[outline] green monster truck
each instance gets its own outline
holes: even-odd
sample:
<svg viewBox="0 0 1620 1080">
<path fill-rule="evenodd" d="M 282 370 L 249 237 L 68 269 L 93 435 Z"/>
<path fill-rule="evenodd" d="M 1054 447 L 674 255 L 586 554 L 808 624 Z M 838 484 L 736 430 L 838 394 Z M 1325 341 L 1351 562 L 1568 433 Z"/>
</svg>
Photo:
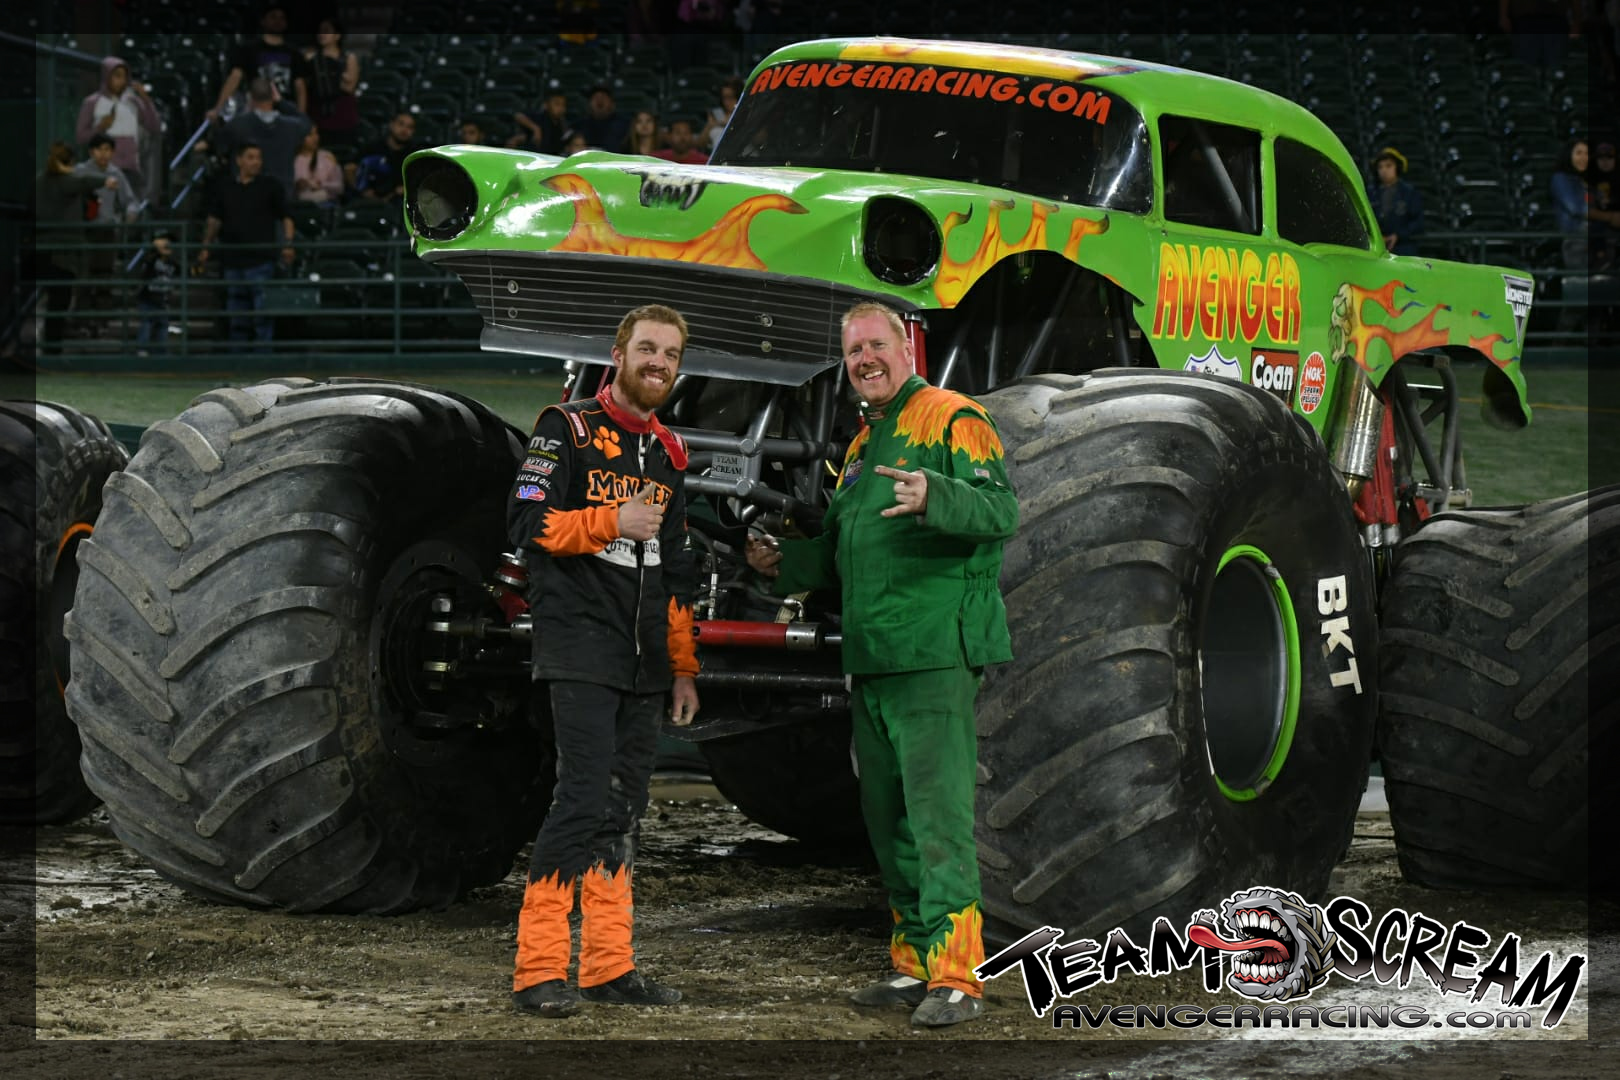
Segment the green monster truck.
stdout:
<svg viewBox="0 0 1620 1080">
<path fill-rule="evenodd" d="M 1427 884 L 1574 884 L 1586 876 L 1586 666 L 1613 677 L 1617 580 L 1587 578 L 1587 546 L 1613 554 L 1618 495 L 1612 489 L 1521 508 L 1471 509 L 1458 433 L 1459 376 L 1481 379 L 1485 419 L 1512 428 L 1529 423 L 1520 354 L 1533 283 L 1522 271 L 1386 255 L 1351 158 L 1323 124 L 1297 105 L 1252 87 L 1168 67 L 1030 48 L 869 39 L 813 41 L 777 51 L 758 67 L 708 167 L 588 151 L 565 159 L 458 145 L 415 153 L 406 164 L 406 213 L 419 257 L 460 275 L 485 319 L 484 349 L 567 360 L 571 396 L 602 386 L 615 323 L 632 304 L 661 301 L 685 313 L 693 333 L 665 418 L 690 442 L 691 537 L 700 551 L 701 716 L 692 728 L 720 789 L 756 820 L 808 840 L 859 837 L 836 595 L 771 598 L 740 554 L 749 527 L 814 533 L 858 414 L 840 368 L 838 316 L 871 297 L 903 311 L 922 375 L 977 397 L 997 419 L 1023 512 L 1002 576 L 1017 660 L 988 676 L 980 700 L 978 834 L 990 936 L 1051 924 L 1084 933 L 1188 912 L 1255 883 L 1320 897 L 1347 844 L 1378 731 L 1403 870 Z M 217 898 L 302 909 L 393 911 L 439 903 L 505 875 L 547 803 L 544 725 L 530 722 L 523 565 L 504 549 L 502 503 L 526 437 L 475 402 L 430 388 L 374 380 L 282 380 L 205 394 L 176 420 L 158 425 L 107 487 L 65 632 L 74 654 L 66 704 L 83 740 L 83 774 L 123 840 L 171 878 Z"/>
</svg>

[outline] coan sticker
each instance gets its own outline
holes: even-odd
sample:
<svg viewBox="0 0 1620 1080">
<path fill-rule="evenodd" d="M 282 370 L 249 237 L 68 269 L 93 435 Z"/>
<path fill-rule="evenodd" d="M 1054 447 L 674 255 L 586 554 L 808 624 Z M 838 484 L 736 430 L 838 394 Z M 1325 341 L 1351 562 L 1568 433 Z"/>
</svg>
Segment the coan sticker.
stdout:
<svg viewBox="0 0 1620 1080">
<path fill-rule="evenodd" d="M 1251 356 L 1249 380 L 1254 387 L 1270 392 L 1291 408 L 1299 362 L 1298 352 L 1254 350 Z"/>
<path fill-rule="evenodd" d="M 1183 368 L 1187 371 L 1241 380 L 1242 376 L 1241 366 L 1236 358 L 1229 358 L 1220 353 L 1217 346 L 1211 345 L 1210 349 L 1202 356 L 1189 356 Z"/>
<path fill-rule="evenodd" d="M 518 485 L 517 492 L 517 497 L 522 500 L 540 502 L 544 502 L 546 498 L 546 493 L 539 485 L 531 484 Z"/>
<path fill-rule="evenodd" d="M 1206 340 L 1252 343 L 1262 336 L 1277 344 L 1297 344 L 1302 320 L 1299 267 L 1291 254 L 1270 252 L 1263 260 L 1254 250 L 1165 243 L 1161 244 L 1157 298 L 1151 336 L 1168 340 L 1193 338 L 1195 331 Z"/>
<path fill-rule="evenodd" d="M 1326 365 L 1320 352 L 1312 352 L 1305 362 L 1300 378 L 1299 397 L 1299 407 L 1301 412 L 1308 415 L 1314 413 L 1320 405 L 1325 390 L 1326 380 Z"/>
</svg>

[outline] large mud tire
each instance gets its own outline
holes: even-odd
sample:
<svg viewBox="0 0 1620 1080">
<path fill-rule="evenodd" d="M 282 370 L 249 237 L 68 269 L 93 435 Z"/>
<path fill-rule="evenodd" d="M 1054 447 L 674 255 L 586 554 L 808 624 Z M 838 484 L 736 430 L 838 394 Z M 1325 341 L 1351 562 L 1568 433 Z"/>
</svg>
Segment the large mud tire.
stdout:
<svg viewBox="0 0 1620 1080">
<path fill-rule="evenodd" d="M 81 579 L 67 627 L 75 662 L 66 702 L 84 741 L 84 776 L 105 802 L 115 833 L 164 875 L 203 895 L 230 902 L 303 910 L 388 913 L 446 905 L 469 889 L 504 878 L 520 845 L 533 836 L 554 780 L 551 754 L 531 724 L 430 735 L 405 720 L 399 672 L 420 670 L 420 655 L 399 655 L 385 644 L 419 639 L 404 600 L 436 587 L 476 589 L 505 543 L 505 496 L 523 444 L 520 435 L 474 402 L 422 387 L 362 380 L 288 380 L 202 394 L 179 418 L 149 428 L 128 468 L 109 482 L 96 535 L 81 548 Z"/>
<path fill-rule="evenodd" d="M 750 820 L 814 846 L 863 844 L 867 838 L 860 810 L 858 784 L 852 768 L 850 723 L 846 717 L 840 722 L 785 725 L 741 736 L 708 740 L 699 744 L 716 788 Z"/>
<path fill-rule="evenodd" d="M 1370 761 L 1376 694 L 1376 631 L 1373 586 L 1348 499 L 1315 433 L 1271 397 L 1242 384 L 1180 373 L 1125 369 L 1072 377 L 1043 375 L 984 397 L 997 421 L 1023 513 L 1019 531 L 1006 545 L 1002 580 L 1016 660 L 991 672 L 978 701 L 980 781 L 976 820 L 987 937 L 999 943 L 1045 924 L 1092 936 L 1119 925 L 1139 934 L 1160 914 L 1177 922 L 1239 890 L 1262 884 L 1319 899 L 1349 841 Z M 1318 583 L 1343 577 L 1348 639 L 1323 635 Z M 1288 693 L 1278 663 L 1298 674 L 1292 741 L 1277 761 Z M 1259 549 L 1282 578 L 1280 585 L 1244 548 Z M 1297 649 L 1286 644 L 1288 623 L 1297 627 Z M 1360 687 L 1346 676 L 1353 654 Z"/>
<path fill-rule="evenodd" d="M 11 718 L 33 717 L 32 728 L 20 723 L 0 745 L 0 822 L 19 825 L 61 823 L 79 817 L 97 804 L 80 771 L 80 739 L 63 706 L 63 688 L 70 674 L 68 649 L 62 635 L 62 620 L 74 593 L 79 545 L 92 530 L 101 508 L 101 491 L 108 477 L 123 467 L 130 456 L 103 423 L 69 407 L 47 402 L 0 402 L 0 475 L 4 475 L 0 517 L 0 634 L 6 658 L 0 671 L 0 705 Z"/>
<path fill-rule="evenodd" d="M 1400 870 L 1409 882 L 1440 888 L 1519 887 L 1581 888 L 1589 876 L 1589 766 L 1612 761 L 1620 704 L 1620 487 L 1611 487 L 1519 508 L 1447 512 L 1432 518 L 1397 547 L 1384 600 L 1379 745 Z"/>
</svg>

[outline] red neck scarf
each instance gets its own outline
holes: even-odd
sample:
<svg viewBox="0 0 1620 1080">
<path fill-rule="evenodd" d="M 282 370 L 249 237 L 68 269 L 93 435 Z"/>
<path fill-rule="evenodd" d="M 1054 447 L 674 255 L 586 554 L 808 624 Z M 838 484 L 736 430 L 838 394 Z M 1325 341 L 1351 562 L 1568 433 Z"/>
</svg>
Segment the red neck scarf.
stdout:
<svg viewBox="0 0 1620 1080">
<path fill-rule="evenodd" d="M 655 414 L 651 414 L 644 420 L 620 406 L 614 397 L 611 383 L 602 388 L 596 395 L 610 418 L 617 424 L 632 433 L 640 435 L 651 432 L 664 447 L 676 469 L 684 472 L 689 462 L 684 444 L 677 436 L 661 423 Z"/>
</svg>

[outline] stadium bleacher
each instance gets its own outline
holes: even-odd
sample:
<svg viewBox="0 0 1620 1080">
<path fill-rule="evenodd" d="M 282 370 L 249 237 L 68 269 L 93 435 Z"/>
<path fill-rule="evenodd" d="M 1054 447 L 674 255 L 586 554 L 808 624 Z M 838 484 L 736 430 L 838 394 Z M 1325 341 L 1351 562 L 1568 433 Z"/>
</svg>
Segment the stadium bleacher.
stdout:
<svg viewBox="0 0 1620 1080">
<path fill-rule="evenodd" d="M 1571 134 L 1613 138 L 1613 130 L 1590 131 L 1592 58 L 1587 40 L 1574 41 L 1564 69 L 1543 74 L 1516 62 L 1503 35 L 1229 33 L 1219 17 L 1166 0 L 1111 15 L 1107 33 L 967 34 L 947 30 L 965 17 L 953 3 L 896 0 L 879 13 L 835 0 L 819 7 L 820 34 L 884 32 L 1017 42 L 1173 64 L 1263 87 L 1303 104 L 1330 126 L 1364 170 L 1380 147 L 1396 145 L 1412 163 L 1407 178 L 1423 194 L 1430 232 L 1547 231 L 1554 227 L 1548 181 Z M 563 90 L 577 116 L 595 84 L 612 86 L 620 113 L 653 110 L 663 123 L 686 116 L 699 128 L 722 79 L 747 72 L 771 49 L 818 33 L 768 36 L 729 35 L 715 39 L 703 66 L 674 70 L 669 47 L 622 33 L 602 33 L 583 43 L 562 39 L 556 6 L 449 0 L 441 5 L 382 9 L 389 23 L 349 39 L 362 55 L 357 146 L 376 142 L 397 109 L 414 113 L 421 145 L 454 140 L 462 119 L 477 118 L 497 144 L 514 131 L 513 112 L 538 113 L 545 92 Z M 149 81 L 165 119 L 169 155 L 194 131 L 217 93 L 242 26 L 240 8 L 228 0 L 171 0 L 134 7 L 118 50 Z M 298 234 L 310 240 L 398 236 L 398 221 L 353 206 L 339 211 L 299 211 Z M 1426 246 L 1435 256 L 1501 259 L 1536 268 L 1559 266 L 1557 239 Z M 1038 0 L 1004 0 L 1003 25 L 1088 25 L 1079 7 L 1062 16 Z M 599 28 L 623 28 L 628 0 L 590 0 Z M 413 277 L 411 297 L 441 296 Z M 364 259 L 351 259 L 366 275 L 382 272 Z M 1477 5 L 1457 0 L 1459 12 L 1477 13 Z"/>
</svg>

